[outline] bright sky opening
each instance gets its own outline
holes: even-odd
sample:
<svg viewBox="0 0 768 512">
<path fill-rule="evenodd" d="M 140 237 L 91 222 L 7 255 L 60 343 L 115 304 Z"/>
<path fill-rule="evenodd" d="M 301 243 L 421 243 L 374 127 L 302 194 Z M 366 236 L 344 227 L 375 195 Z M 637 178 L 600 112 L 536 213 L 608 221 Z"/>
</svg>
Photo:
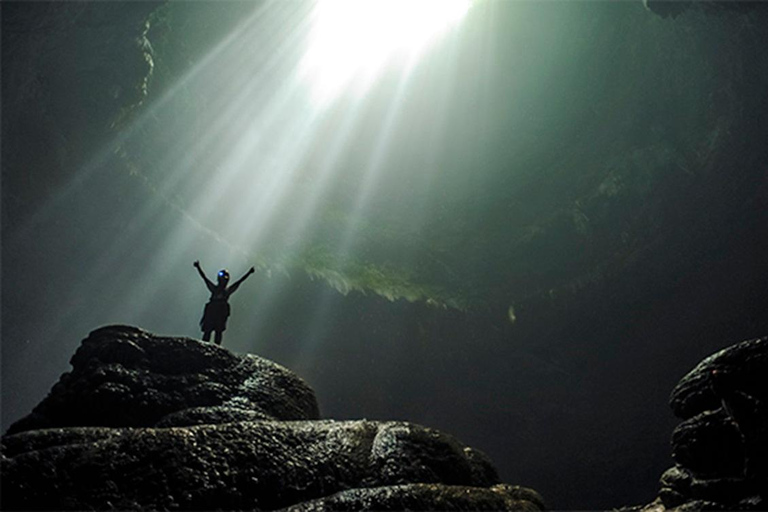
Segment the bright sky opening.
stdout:
<svg viewBox="0 0 768 512">
<path fill-rule="evenodd" d="M 334 99 L 353 83 L 364 86 L 376 77 L 390 62 L 409 63 L 434 40 L 464 17 L 471 4 L 471 0 L 319 0 L 313 15 L 313 25 L 308 42 L 309 46 L 302 63 L 302 71 L 312 84 L 313 97 L 320 103 Z"/>
</svg>

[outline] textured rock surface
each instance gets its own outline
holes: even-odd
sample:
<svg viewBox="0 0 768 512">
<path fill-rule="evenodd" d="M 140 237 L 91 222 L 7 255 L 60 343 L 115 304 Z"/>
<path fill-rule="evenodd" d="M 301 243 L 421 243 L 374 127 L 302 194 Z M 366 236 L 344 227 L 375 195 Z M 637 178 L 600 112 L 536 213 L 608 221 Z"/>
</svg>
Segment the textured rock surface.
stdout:
<svg viewBox="0 0 768 512">
<path fill-rule="evenodd" d="M 712 410 L 721 407 L 720 398 L 714 393 L 711 384 L 713 370 L 728 375 L 732 381 L 731 385 L 764 402 L 768 401 L 768 338 L 759 338 L 733 345 L 706 358 L 684 377 L 680 381 L 671 393 L 670 404 L 676 416 L 687 419 L 706 410 Z"/>
<path fill-rule="evenodd" d="M 92 332 L 71 359 L 72 371 L 64 374 L 45 399 L 29 415 L 11 426 L 8 433 L 41 428 L 73 426 L 169 426 L 260 419 L 296 420 L 318 418 L 319 414 L 314 392 L 295 374 L 275 363 L 253 355 L 236 355 L 216 345 L 186 338 L 159 337 L 137 328 L 126 326 L 110 326 Z"/>
<path fill-rule="evenodd" d="M 328 497 L 304 503 L 285 509 L 294 512 L 353 511 L 370 509 L 375 503 L 375 509 L 384 511 L 417 510 L 506 510 L 535 511 L 542 510 L 544 506 L 541 498 L 536 492 L 526 488 L 503 485 L 498 485 L 485 489 L 461 486 L 444 486 L 428 484 L 410 484 L 368 489 L 362 491 L 357 489 L 341 492 Z"/>
<path fill-rule="evenodd" d="M 659 497 L 655 502 L 638 510 L 765 510 L 768 505 L 768 336 L 739 343 L 707 357 L 681 380 L 671 394 L 670 405 L 677 416 L 684 420 L 675 430 L 672 437 L 673 457 L 677 464 L 661 476 Z"/>
<path fill-rule="evenodd" d="M 710 14 L 716 14 L 723 11 L 746 11 L 764 8 L 764 2 L 754 1 L 693 0 L 643 0 L 643 4 L 647 9 L 664 18 L 674 18 L 684 13 L 692 8 L 700 9 Z"/>
<path fill-rule="evenodd" d="M 330 421 L 269 422 L 265 421 L 194 426 L 189 428 L 139 429 L 78 428 L 39 430 L 6 437 L 4 452 L 10 459 L 5 462 L 3 483 L 5 491 L 26 488 L 36 492 L 14 493 L 4 500 L 4 506 L 13 509 L 104 508 L 153 509 L 275 509 L 352 488 L 376 487 L 414 482 L 486 487 L 498 483 L 495 471 L 485 458 L 469 456 L 473 451 L 449 436 L 427 428 L 398 422 Z M 450 496 L 451 491 L 446 491 L 440 496 Z M 494 496 L 507 496 L 499 491 Z"/>
<path fill-rule="evenodd" d="M 542 498 L 532 490 L 500 484 L 495 468 L 484 454 L 439 431 L 403 422 L 345 421 L 319 420 L 313 391 L 300 379 L 279 365 L 255 356 L 231 354 L 228 350 L 192 339 L 159 337 L 133 327 L 114 326 L 93 331 L 72 358 L 73 372 L 65 374 L 31 415 L 17 422 L 2 441 L 2 508 L 15 510 L 146 509 L 173 510 L 271 510 L 288 507 L 295 510 L 542 510 Z"/>
<path fill-rule="evenodd" d="M 701 476 L 740 476 L 744 473 L 745 456 L 742 436 L 737 426 L 723 409 L 719 408 L 715 411 L 706 411 L 683 422 L 674 430 L 672 438 L 673 458 L 677 463 Z"/>
</svg>

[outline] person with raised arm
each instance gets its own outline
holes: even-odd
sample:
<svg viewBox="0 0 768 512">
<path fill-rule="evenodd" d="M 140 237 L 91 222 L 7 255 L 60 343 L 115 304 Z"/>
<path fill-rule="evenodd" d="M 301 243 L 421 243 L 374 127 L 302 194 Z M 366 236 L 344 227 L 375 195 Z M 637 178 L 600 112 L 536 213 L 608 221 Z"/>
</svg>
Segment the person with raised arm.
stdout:
<svg viewBox="0 0 768 512">
<path fill-rule="evenodd" d="M 221 345 L 223 337 L 223 333 L 226 329 L 226 323 L 230 313 L 230 306 L 228 302 L 229 297 L 236 291 L 245 279 L 256 271 L 253 266 L 239 279 L 232 284 L 228 285 L 230 277 L 229 272 L 225 269 L 220 270 L 217 275 L 217 283 L 214 284 L 206 275 L 202 269 L 199 261 L 195 261 L 193 265 L 197 270 L 211 294 L 209 301 L 205 306 L 204 312 L 200 321 L 200 325 L 204 341 L 210 341 L 211 333 L 215 333 L 214 341 L 216 345 Z"/>
</svg>

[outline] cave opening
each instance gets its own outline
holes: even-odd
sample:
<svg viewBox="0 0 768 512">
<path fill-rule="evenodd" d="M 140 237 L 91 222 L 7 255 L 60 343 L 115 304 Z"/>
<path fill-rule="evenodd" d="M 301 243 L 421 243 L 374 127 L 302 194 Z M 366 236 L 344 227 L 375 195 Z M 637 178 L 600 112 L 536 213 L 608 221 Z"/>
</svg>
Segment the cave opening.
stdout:
<svg viewBox="0 0 768 512">
<path fill-rule="evenodd" d="M 257 284 L 239 291 L 226 341 L 232 350 L 262 354 L 295 370 L 318 390 L 324 415 L 336 418 L 400 418 L 445 429 L 492 455 L 504 480 L 535 487 L 554 508 L 604 508 L 648 501 L 668 460 L 667 438 L 674 421 L 665 408 L 668 391 L 692 363 L 720 346 L 768 332 L 766 304 L 766 115 L 766 12 L 759 5 L 703 3 L 671 14 L 639 2 L 529 2 L 440 0 L 417 12 L 368 11 L 347 19 L 355 2 L 2 2 L 3 427 L 29 411 L 61 373 L 79 339 L 98 325 L 125 322 L 161 332 L 198 336 L 197 323 L 206 294 L 193 275 L 192 260 L 238 272 L 255 264 Z"/>
</svg>

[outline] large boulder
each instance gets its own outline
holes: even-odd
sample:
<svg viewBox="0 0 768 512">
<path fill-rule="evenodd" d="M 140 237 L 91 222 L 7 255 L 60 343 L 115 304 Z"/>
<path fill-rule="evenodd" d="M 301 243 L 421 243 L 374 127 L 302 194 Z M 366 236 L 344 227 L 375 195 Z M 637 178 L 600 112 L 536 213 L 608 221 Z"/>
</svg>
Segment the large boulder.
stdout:
<svg viewBox="0 0 768 512">
<path fill-rule="evenodd" d="M 670 405 L 676 416 L 682 419 L 688 419 L 706 410 L 714 410 L 721 407 L 721 398 L 713 386 L 713 377 L 717 378 L 726 377 L 730 382 L 722 382 L 736 390 L 747 394 L 763 402 L 768 402 L 768 336 L 745 341 L 726 348 L 706 358 L 680 380 L 673 390 L 670 397 Z"/>
<path fill-rule="evenodd" d="M 184 510 L 239 509 L 277 509 L 351 489 L 376 488 L 416 483 L 487 488 L 499 483 L 496 472 L 486 458 L 447 435 L 427 428 L 400 422 L 339 421 L 302 421 L 290 422 L 261 421 L 230 423 L 179 428 L 75 428 L 38 430 L 7 436 L 2 450 L 7 458 L 3 467 L 4 509 L 180 509 Z M 499 500 L 509 493 L 494 491 Z"/>
<path fill-rule="evenodd" d="M 517 510 L 531 512 L 542 510 L 544 506 L 540 496 L 534 491 L 521 487 L 502 484 L 487 488 L 456 486 L 446 486 L 427 484 L 409 484 L 368 489 L 364 491 L 357 489 L 340 492 L 328 497 L 310 501 L 290 508 L 291 512 L 357 511 L 370 509 L 373 502 L 377 511 L 384 511 L 422 510 L 463 511 L 482 511 Z"/>
<path fill-rule="evenodd" d="M 49 394 L 29 415 L 10 426 L 9 434 L 27 430 L 56 427 L 84 426 L 139 427 L 185 425 L 256 419 L 295 420 L 319 418 L 318 405 L 312 389 L 298 376 L 274 362 L 249 354 L 237 355 L 221 347 L 189 338 L 163 337 L 129 326 L 109 326 L 94 331 L 87 337 L 71 359 L 72 371 L 62 375 Z"/>
<path fill-rule="evenodd" d="M 674 431 L 672 437 L 672 455 L 676 465 L 662 475 L 659 496 L 655 502 L 639 510 L 657 511 L 672 510 L 765 510 L 768 505 L 768 336 L 735 344 L 706 358 L 679 381 L 670 398 L 670 404 L 675 414 L 683 420 Z"/>
<path fill-rule="evenodd" d="M 542 498 L 529 489 L 502 484 L 488 457 L 440 431 L 404 422 L 320 420 L 313 390 L 287 369 L 253 355 L 236 355 L 223 348 L 193 339 L 156 336 L 131 326 L 112 326 L 92 332 L 72 358 L 73 371 L 66 374 L 29 416 L 16 423 L 2 439 L 2 508 L 18 510 L 148 509 L 157 510 L 269 510 L 288 508 L 304 511 L 353 510 L 543 510 Z"/>
</svg>

